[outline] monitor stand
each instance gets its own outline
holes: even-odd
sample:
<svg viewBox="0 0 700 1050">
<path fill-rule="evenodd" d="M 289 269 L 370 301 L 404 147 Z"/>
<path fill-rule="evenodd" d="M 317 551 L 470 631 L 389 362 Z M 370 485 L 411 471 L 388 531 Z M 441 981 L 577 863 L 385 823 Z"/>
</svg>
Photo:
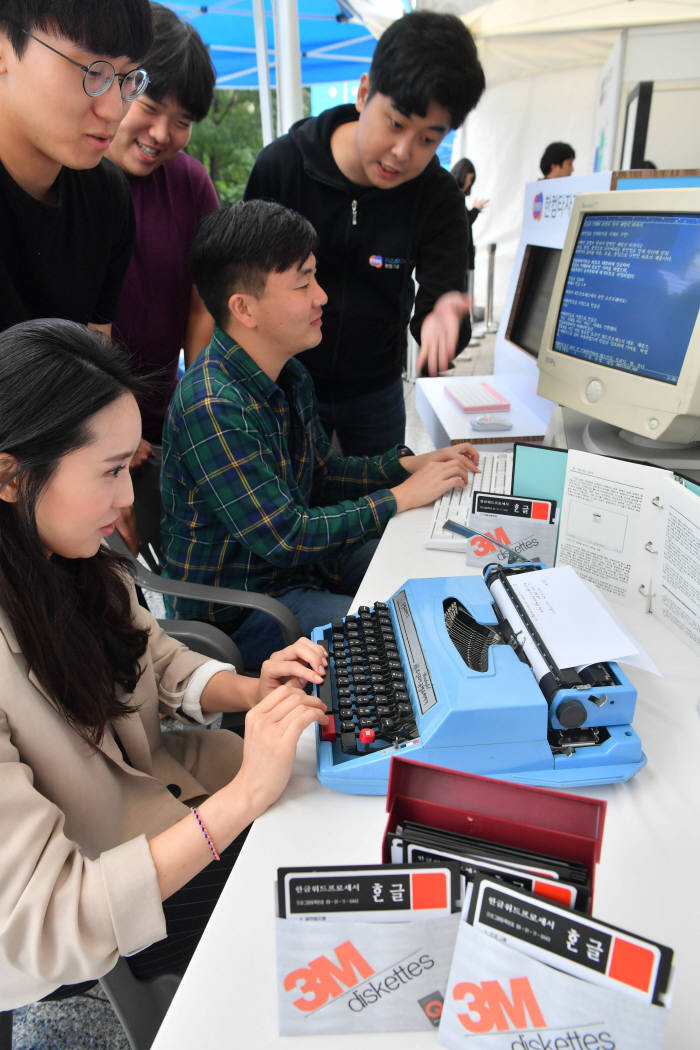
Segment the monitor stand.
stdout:
<svg viewBox="0 0 700 1050">
<path fill-rule="evenodd" d="M 597 420 L 589 420 L 583 430 L 583 444 L 584 450 L 598 454 L 642 461 L 672 470 L 700 470 L 700 443 L 684 444 L 651 440 L 636 434 Z"/>
<path fill-rule="evenodd" d="M 700 443 L 681 445 L 668 442 L 652 441 L 602 422 L 570 409 L 561 407 L 553 414 L 558 417 L 558 425 L 552 428 L 545 437 L 545 442 L 556 446 L 586 451 L 601 455 L 644 462 L 680 472 L 696 481 L 700 481 Z"/>
</svg>

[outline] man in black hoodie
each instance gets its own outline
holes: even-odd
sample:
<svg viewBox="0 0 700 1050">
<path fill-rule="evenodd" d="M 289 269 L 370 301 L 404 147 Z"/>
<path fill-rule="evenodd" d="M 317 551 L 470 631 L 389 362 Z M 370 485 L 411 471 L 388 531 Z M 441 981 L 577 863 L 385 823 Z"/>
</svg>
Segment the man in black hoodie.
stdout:
<svg viewBox="0 0 700 1050">
<path fill-rule="evenodd" d="M 302 121 L 258 154 L 244 197 L 275 200 L 309 218 L 319 235 L 318 279 L 329 295 L 321 346 L 300 356 L 314 378 L 323 423 L 329 435 L 336 432 L 345 455 L 374 455 L 404 442 L 405 416 L 401 375 L 405 360 L 407 323 L 421 347 L 417 366 L 434 376 L 469 339 L 469 300 L 464 294 L 468 237 L 463 199 L 451 175 L 441 167 L 434 154 L 449 129 L 458 127 L 481 96 L 485 80 L 472 37 L 457 17 L 425 11 L 408 14 L 387 28 L 377 45 L 369 73 L 362 76 L 355 106 L 343 105 Z"/>
</svg>

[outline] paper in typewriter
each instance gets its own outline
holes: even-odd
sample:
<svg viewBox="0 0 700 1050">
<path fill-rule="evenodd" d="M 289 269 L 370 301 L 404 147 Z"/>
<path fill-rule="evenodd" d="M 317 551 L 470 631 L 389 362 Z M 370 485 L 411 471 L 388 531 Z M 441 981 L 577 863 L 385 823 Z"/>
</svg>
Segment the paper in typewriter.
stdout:
<svg viewBox="0 0 700 1050">
<path fill-rule="evenodd" d="M 632 636 L 599 598 L 595 591 L 567 565 L 558 568 L 515 574 L 509 577 L 509 583 L 555 663 L 561 668 L 580 667 L 599 662 L 621 661 L 632 662 L 651 670 L 656 670 Z M 518 621 L 517 611 L 512 610 L 508 622 Z M 494 596 L 498 585 L 494 584 L 491 589 Z M 498 601 L 503 612 L 503 599 Z M 534 670 L 536 662 L 534 658 L 531 662 Z M 521 625 L 520 629 L 523 633 L 527 629 Z"/>
<path fill-rule="evenodd" d="M 611 598 L 638 609 L 643 602 L 647 610 L 665 620 L 693 647 L 700 650 L 700 498 L 676 479 L 672 472 L 656 467 L 571 450 L 568 454 L 556 565 L 571 565 L 582 578 L 590 581 Z"/>
</svg>

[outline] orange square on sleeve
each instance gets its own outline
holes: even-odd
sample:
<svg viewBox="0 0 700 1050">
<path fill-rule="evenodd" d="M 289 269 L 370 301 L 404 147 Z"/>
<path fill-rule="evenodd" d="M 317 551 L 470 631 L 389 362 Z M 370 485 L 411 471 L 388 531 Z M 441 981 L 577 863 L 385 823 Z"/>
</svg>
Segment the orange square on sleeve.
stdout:
<svg viewBox="0 0 700 1050">
<path fill-rule="evenodd" d="M 425 872 L 415 872 L 411 874 L 412 910 L 440 908 L 446 908 L 448 904 L 448 886 L 447 877 L 444 872 L 426 870 Z"/>
<path fill-rule="evenodd" d="M 652 949 L 627 941 L 618 936 L 613 943 L 609 968 L 609 976 L 622 983 L 646 992 L 650 990 L 655 968 L 656 956 Z"/>
</svg>

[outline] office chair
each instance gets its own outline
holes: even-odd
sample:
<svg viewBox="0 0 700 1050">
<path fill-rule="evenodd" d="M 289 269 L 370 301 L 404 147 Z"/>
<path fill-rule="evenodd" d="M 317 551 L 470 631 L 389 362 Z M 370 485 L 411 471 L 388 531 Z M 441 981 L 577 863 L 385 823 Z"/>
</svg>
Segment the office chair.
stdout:
<svg viewBox="0 0 700 1050">
<path fill-rule="evenodd" d="M 259 593 L 173 580 L 162 576 L 160 537 L 161 502 L 159 482 L 159 462 L 154 460 L 146 463 L 133 473 L 134 495 L 134 508 L 139 538 L 139 558 L 135 557 L 116 529 L 109 541 L 110 546 L 130 560 L 136 583 L 139 588 L 161 594 L 265 612 L 279 624 L 285 646 L 295 641 L 303 634 L 297 619 L 285 605 L 276 599 Z M 169 620 L 167 630 L 178 638 L 177 630 L 170 628 L 178 622 Z"/>
<path fill-rule="evenodd" d="M 150 979 L 139 979 L 134 976 L 124 958 L 120 957 L 111 971 L 98 980 L 120 1023 L 132 1050 L 149 1050 L 181 980 L 178 974 L 164 974 Z M 12 1050 L 12 1034 L 13 1010 L 0 1012 L 0 1050 Z M 40 1001 L 50 1001 L 71 997 L 71 986 L 64 986 Z M 87 982 L 75 986 L 75 995 L 93 986 L 98 982 Z"/>
<path fill-rule="evenodd" d="M 101 978 L 99 982 L 107 996 L 121 1024 L 132 1050 L 149 1050 L 181 980 L 180 975 L 172 973 L 148 979 L 138 979 L 133 974 L 124 958 L 120 957 L 112 971 Z"/>
</svg>

